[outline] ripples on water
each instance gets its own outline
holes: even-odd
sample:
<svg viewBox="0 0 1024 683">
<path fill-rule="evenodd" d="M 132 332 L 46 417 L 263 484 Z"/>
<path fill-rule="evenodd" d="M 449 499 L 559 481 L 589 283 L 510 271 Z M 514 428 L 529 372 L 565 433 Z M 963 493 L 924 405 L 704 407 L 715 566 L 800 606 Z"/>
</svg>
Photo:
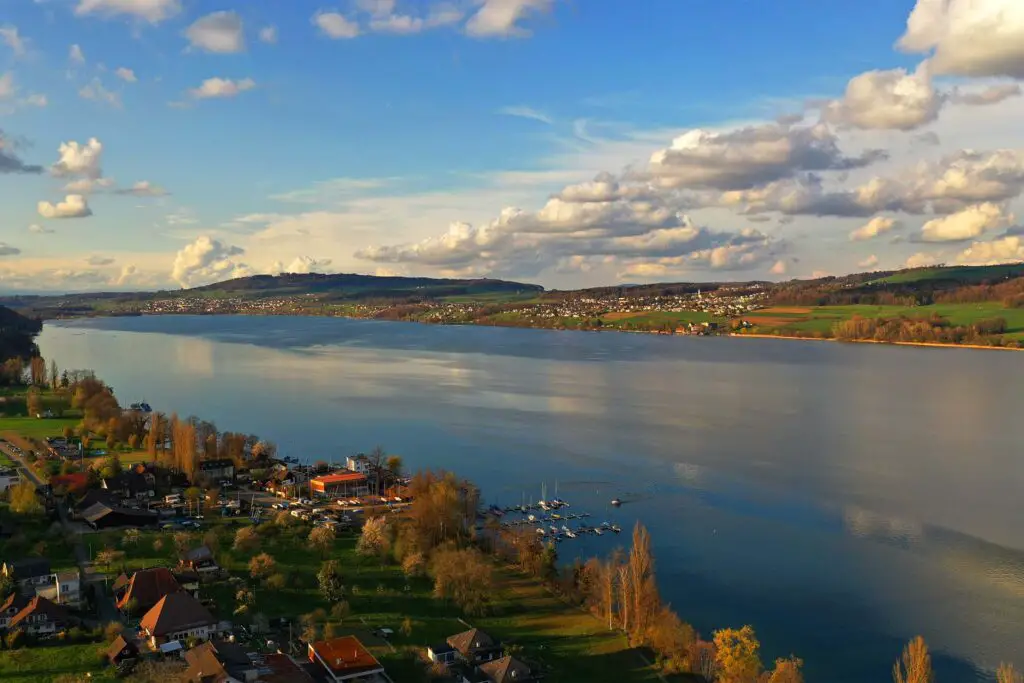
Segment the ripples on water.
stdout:
<svg viewBox="0 0 1024 683">
<path fill-rule="evenodd" d="M 539 497 L 541 481 L 581 508 L 628 528 L 638 518 L 653 532 L 663 594 L 706 635 L 715 627 L 754 623 L 769 658 L 794 653 L 806 659 L 809 681 L 852 683 L 885 680 L 905 640 L 921 632 L 936 652 L 939 683 L 985 681 L 1001 659 L 1024 660 L 1024 526 L 1021 522 L 1024 465 L 1019 455 L 1024 425 L 1017 415 L 1023 367 L 1017 354 L 722 338 L 696 339 L 608 333 L 576 333 L 305 318 L 185 317 L 106 319 L 46 327 L 40 341 L 44 353 L 66 367 L 92 367 L 112 383 L 124 403 L 144 398 L 161 410 L 200 414 L 227 429 L 259 433 L 278 442 L 291 456 L 332 459 L 382 443 L 414 467 L 450 467 L 480 483 L 488 499 L 507 505 Z M 603 552 L 628 540 L 602 537 L 559 546 L 563 559 Z M 607 505 L 614 495 L 631 501 L 618 510 Z"/>
</svg>

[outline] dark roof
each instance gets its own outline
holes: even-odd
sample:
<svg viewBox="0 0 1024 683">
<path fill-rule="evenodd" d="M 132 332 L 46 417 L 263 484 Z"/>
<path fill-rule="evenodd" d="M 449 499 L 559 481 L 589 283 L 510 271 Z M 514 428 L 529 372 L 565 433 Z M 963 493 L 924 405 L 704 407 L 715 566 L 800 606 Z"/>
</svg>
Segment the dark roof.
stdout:
<svg viewBox="0 0 1024 683">
<path fill-rule="evenodd" d="M 473 628 L 452 636 L 447 639 L 447 643 L 468 658 L 475 652 L 487 650 L 497 646 L 497 642 L 486 633 L 479 629 Z"/>
<path fill-rule="evenodd" d="M 13 608 L 16 612 L 20 612 L 30 601 L 30 597 L 22 595 L 16 592 L 9 595 L 0 606 L 0 613 L 4 613 Z"/>
<path fill-rule="evenodd" d="M 447 643 L 437 644 L 433 645 L 429 648 L 433 653 L 438 654 L 443 654 L 456 651 L 454 647 L 453 647 Z"/>
<path fill-rule="evenodd" d="M 271 673 L 261 673 L 259 680 L 263 683 L 313 683 L 313 678 L 301 667 L 294 662 L 289 656 L 282 654 L 269 654 L 264 656 L 264 665 Z"/>
<path fill-rule="evenodd" d="M 174 632 L 201 626 L 216 625 L 216 620 L 208 610 L 188 593 L 176 592 L 165 596 L 150 610 L 145 614 L 140 623 L 140 627 L 152 635 L 159 637 Z"/>
<path fill-rule="evenodd" d="M 483 673 L 494 683 L 511 683 L 515 681 L 528 681 L 531 677 L 531 670 L 526 664 L 509 655 L 499 659 L 482 664 L 478 668 Z"/>
<path fill-rule="evenodd" d="M 5 567 L 15 580 L 20 580 L 50 574 L 51 572 L 51 567 L 49 559 L 45 558 L 25 558 L 5 563 Z"/>
<path fill-rule="evenodd" d="M 111 586 L 111 590 L 115 593 L 126 586 L 130 585 L 130 578 L 127 574 L 121 573 L 115 580 Z"/>
<path fill-rule="evenodd" d="M 211 459 L 202 461 L 199 464 L 199 469 L 202 471 L 213 469 L 220 469 L 234 466 L 234 461 L 230 459 Z"/>
<path fill-rule="evenodd" d="M 127 589 L 118 604 L 121 609 L 134 599 L 137 603 L 139 609 L 148 609 L 156 604 L 167 595 L 180 591 L 180 586 L 171 572 L 165 568 L 160 567 L 149 569 L 139 570 L 134 573 L 129 581 Z"/>
<path fill-rule="evenodd" d="M 226 680 L 229 676 L 241 680 L 245 679 L 244 672 L 255 668 L 243 647 L 237 644 L 224 641 L 215 641 L 211 640 L 203 643 L 191 649 L 184 654 L 189 667 L 186 673 L 186 682 L 191 683 L 203 683 Z"/>
<path fill-rule="evenodd" d="M 118 635 L 108 648 L 106 655 L 109 660 L 114 661 L 127 647 L 133 656 L 138 653 L 138 647 L 132 642 L 127 641 L 123 635 Z"/>
<path fill-rule="evenodd" d="M 209 547 L 205 544 L 181 554 L 181 560 L 188 562 L 198 562 L 213 559 L 213 554 Z"/>
<path fill-rule="evenodd" d="M 112 506 L 115 502 L 116 497 L 112 492 L 102 489 L 89 489 L 76 504 L 74 507 L 75 510 L 80 512 L 85 510 L 97 503 L 105 503 Z"/>
<path fill-rule="evenodd" d="M 146 524 L 155 522 L 158 518 L 158 513 L 150 511 L 140 510 L 115 506 L 102 502 L 97 502 L 82 512 L 82 517 L 91 524 L 95 524 L 101 520 L 111 515 L 121 516 L 126 524 Z"/>
<path fill-rule="evenodd" d="M 64 608 L 57 605 L 47 599 L 37 595 L 16 615 L 10 621 L 8 627 L 12 629 L 18 624 L 29 616 L 38 615 L 44 615 L 51 621 L 61 623 L 66 622 L 68 618 L 68 613 Z"/>
</svg>

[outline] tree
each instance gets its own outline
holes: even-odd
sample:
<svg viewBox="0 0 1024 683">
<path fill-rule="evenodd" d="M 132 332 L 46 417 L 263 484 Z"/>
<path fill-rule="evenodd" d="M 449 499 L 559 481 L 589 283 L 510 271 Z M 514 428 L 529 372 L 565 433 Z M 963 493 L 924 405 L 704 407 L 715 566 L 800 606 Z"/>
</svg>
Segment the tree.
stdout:
<svg viewBox="0 0 1024 683">
<path fill-rule="evenodd" d="M 326 554 L 333 546 L 336 539 L 336 535 L 332 527 L 326 526 L 320 526 L 314 528 L 310 533 L 308 539 L 311 546 L 319 551 L 322 559 Z"/>
<path fill-rule="evenodd" d="M 73 435 L 73 429 L 69 426 L 65 426 L 62 431 L 62 434 L 65 440 L 70 439 Z"/>
<path fill-rule="evenodd" d="M 32 482 L 25 480 L 20 484 L 10 489 L 10 507 L 11 511 L 17 514 L 27 516 L 37 516 L 43 514 L 43 506 L 36 493 L 36 488 Z"/>
<path fill-rule="evenodd" d="M 8 574 L 0 574 L 0 601 L 4 600 L 14 589 L 13 578 Z"/>
<path fill-rule="evenodd" d="M 633 534 L 633 543 L 628 560 L 630 595 L 632 599 L 630 610 L 632 617 L 632 634 L 641 636 L 646 630 L 651 619 L 660 606 L 660 600 L 655 579 L 653 553 L 650 546 L 650 537 L 646 528 L 637 521 Z"/>
<path fill-rule="evenodd" d="M 358 554 L 369 557 L 378 557 L 382 562 L 390 547 L 390 533 L 388 521 L 384 516 L 366 519 L 356 548 Z"/>
<path fill-rule="evenodd" d="M 124 552 L 115 550 L 110 548 L 107 548 L 100 551 L 96 554 L 96 562 L 109 570 L 111 566 L 124 558 Z"/>
<path fill-rule="evenodd" d="M 113 640 L 124 631 L 124 626 L 121 622 L 115 621 L 110 621 L 104 628 L 104 633 L 105 641 L 109 642 Z"/>
<path fill-rule="evenodd" d="M 129 528 L 123 532 L 121 541 L 123 546 L 133 546 L 137 545 L 140 538 L 140 530 L 136 528 Z"/>
<path fill-rule="evenodd" d="M 105 441 L 107 448 L 111 450 L 116 446 L 117 440 L 114 434 L 108 434 Z"/>
<path fill-rule="evenodd" d="M 140 435 L 137 433 L 133 433 L 129 435 L 127 443 L 128 447 L 133 451 L 139 448 L 140 439 Z"/>
<path fill-rule="evenodd" d="M 55 360 L 51 360 L 50 371 L 50 386 L 53 391 L 57 391 L 59 387 L 59 373 L 57 364 Z"/>
<path fill-rule="evenodd" d="M 739 629 L 722 629 L 714 633 L 714 641 L 716 652 L 716 659 L 719 672 L 719 680 L 723 683 L 754 683 L 758 678 L 763 668 L 759 656 L 759 643 L 751 626 L 747 625 Z"/>
<path fill-rule="evenodd" d="M 431 565 L 431 571 L 434 578 L 434 596 L 443 599 L 450 599 L 465 612 L 472 615 L 484 614 L 489 610 L 493 586 L 492 567 L 476 548 L 438 550 L 434 555 Z"/>
<path fill-rule="evenodd" d="M 328 602 L 335 603 L 341 600 L 344 595 L 344 590 L 343 579 L 338 561 L 330 560 L 323 562 L 317 576 L 319 588 L 321 593 Z"/>
<path fill-rule="evenodd" d="M 190 547 L 192 543 L 192 537 L 188 532 L 178 531 L 173 536 L 173 540 L 176 552 L 180 555 L 186 552 Z"/>
<path fill-rule="evenodd" d="M 379 445 L 374 447 L 367 456 L 369 470 L 373 473 L 377 496 L 382 492 L 383 477 L 386 467 L 387 456 L 383 448 Z"/>
<path fill-rule="evenodd" d="M 276 562 L 272 556 L 264 552 L 257 555 L 252 558 L 249 563 L 249 569 L 252 577 L 258 579 L 269 576 L 276 570 Z"/>
<path fill-rule="evenodd" d="M 351 610 L 349 603 L 345 600 L 341 600 L 333 605 L 331 609 L 331 616 L 340 623 L 350 616 Z"/>
<path fill-rule="evenodd" d="M 690 669 L 694 672 L 699 674 L 707 681 L 715 681 L 718 672 L 717 655 L 714 643 L 698 639 L 691 649 L 690 662 Z"/>
<path fill-rule="evenodd" d="M 30 360 L 30 375 L 32 385 L 38 387 L 45 387 L 46 383 L 46 364 L 44 359 L 40 356 L 33 356 Z"/>
<path fill-rule="evenodd" d="M 412 622 L 409 617 L 405 617 L 403 620 L 399 630 L 402 635 L 407 638 L 412 635 L 413 627 Z"/>
<path fill-rule="evenodd" d="M 677 673 L 687 671 L 689 662 L 690 651 L 696 640 L 696 635 L 694 630 L 690 625 L 683 622 L 673 610 L 667 606 L 663 606 L 650 622 L 647 628 L 646 638 L 650 646 L 658 655 L 664 670 L 669 673 Z"/>
<path fill-rule="evenodd" d="M 202 496 L 202 492 L 197 486 L 191 486 L 184 491 L 184 498 L 188 501 L 190 510 L 196 509 L 198 502 Z"/>
<path fill-rule="evenodd" d="M 768 680 L 768 683 L 803 683 L 804 679 L 801 671 L 803 664 L 802 660 L 791 655 L 789 658 L 780 658 L 776 660 L 774 668 Z"/>
<path fill-rule="evenodd" d="M 1024 676 L 1019 672 L 1017 672 L 1012 664 L 1002 663 L 996 673 L 997 683 L 1024 683 Z"/>
<path fill-rule="evenodd" d="M 265 582 L 266 589 L 275 590 L 280 590 L 285 588 L 287 584 L 287 579 L 285 575 L 281 573 L 275 573 L 268 577 Z"/>
<path fill-rule="evenodd" d="M 26 401 L 27 411 L 29 416 L 32 417 L 40 416 L 44 411 L 41 397 L 38 391 L 33 388 L 28 393 Z"/>
<path fill-rule="evenodd" d="M 386 463 L 387 476 L 392 481 L 396 481 L 402 476 L 403 466 L 403 461 L 401 456 L 395 455 L 387 456 Z"/>
<path fill-rule="evenodd" d="M 910 641 L 904 648 L 901 659 L 894 664 L 893 671 L 893 677 L 894 683 L 931 683 L 934 679 L 930 654 L 923 637 L 917 636 Z"/>
<path fill-rule="evenodd" d="M 406 577 L 410 578 L 423 576 L 426 572 L 426 559 L 422 552 L 414 552 L 407 555 L 402 562 L 402 569 Z"/>
</svg>

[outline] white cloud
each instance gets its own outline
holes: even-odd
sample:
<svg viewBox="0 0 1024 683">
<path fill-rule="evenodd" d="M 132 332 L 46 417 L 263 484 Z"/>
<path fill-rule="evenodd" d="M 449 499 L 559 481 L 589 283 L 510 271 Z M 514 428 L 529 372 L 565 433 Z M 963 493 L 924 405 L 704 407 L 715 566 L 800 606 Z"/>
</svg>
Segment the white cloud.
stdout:
<svg viewBox="0 0 1024 683">
<path fill-rule="evenodd" d="M 242 19 L 237 13 L 230 11 L 218 11 L 202 17 L 189 26 L 184 33 L 189 42 L 191 47 L 212 53 L 227 54 L 243 52 L 245 48 L 244 32 Z"/>
<path fill-rule="evenodd" d="M 38 202 L 37 209 L 40 216 L 51 219 L 81 218 L 91 216 L 92 212 L 85 197 L 79 194 L 68 194 L 64 200 L 55 204 L 45 201 Z"/>
<path fill-rule="evenodd" d="M 369 22 L 370 29 L 376 32 L 397 34 L 402 35 L 408 35 L 418 33 L 426 27 L 426 23 L 424 19 L 407 15 L 398 15 L 394 14 L 381 18 L 374 18 Z"/>
<path fill-rule="evenodd" d="M 86 263 L 91 266 L 105 266 L 113 264 L 116 261 L 113 258 L 95 255 L 93 255 L 85 259 Z"/>
<path fill-rule="evenodd" d="M 888 232 L 898 225 L 897 221 L 891 218 L 878 216 L 873 218 L 867 223 L 859 228 L 851 232 L 849 236 L 851 241 L 859 241 L 872 239 Z"/>
<path fill-rule="evenodd" d="M 121 271 L 117 277 L 111 281 L 111 284 L 118 286 L 123 286 L 129 284 L 134 278 L 138 271 L 137 265 L 132 264 L 127 264 L 122 267 Z"/>
<path fill-rule="evenodd" d="M 1015 83 L 993 85 L 977 91 L 963 91 L 955 88 L 950 97 L 952 102 L 972 106 L 982 106 L 996 104 L 1012 97 L 1019 96 L 1022 91 L 1020 85 Z"/>
<path fill-rule="evenodd" d="M 69 61 L 77 65 L 84 65 L 86 61 L 83 50 L 79 44 L 72 44 L 69 49 Z"/>
<path fill-rule="evenodd" d="M 115 184 L 113 179 L 100 177 L 96 178 L 92 177 L 85 177 L 71 181 L 64 185 L 63 190 L 68 193 L 88 195 L 100 191 L 112 188 Z"/>
<path fill-rule="evenodd" d="M 433 6 L 428 14 L 426 21 L 426 25 L 431 28 L 451 25 L 460 22 L 465 16 L 464 12 L 455 4 L 451 2 L 441 2 Z"/>
<path fill-rule="evenodd" d="M 95 179 L 102 176 L 101 164 L 103 151 L 103 145 L 97 138 L 93 137 L 83 146 L 76 141 L 62 142 L 58 149 L 60 157 L 56 163 L 51 167 L 51 173 L 58 177 L 82 177 Z"/>
<path fill-rule="evenodd" d="M 776 275 L 785 275 L 787 272 L 787 265 L 785 261 L 780 259 L 775 262 L 769 272 Z"/>
<path fill-rule="evenodd" d="M 122 103 L 120 94 L 106 89 L 101 82 L 98 77 L 94 77 L 90 83 L 82 87 L 79 91 L 79 96 L 84 99 L 106 103 L 116 108 L 122 108 Z"/>
<path fill-rule="evenodd" d="M 465 25 L 467 35 L 480 38 L 495 37 L 528 37 L 531 32 L 518 24 L 530 14 L 548 11 L 554 5 L 554 0 L 482 0 L 481 6 Z"/>
<path fill-rule="evenodd" d="M 968 76 L 1007 76 L 1024 78 L 1024 4 L 1016 0 L 918 0 L 908 19 L 906 33 L 898 40 L 898 46 L 908 52 L 932 54 L 929 60 L 935 73 Z"/>
<path fill-rule="evenodd" d="M 23 100 L 22 99 L 22 104 L 41 108 L 48 106 L 48 99 L 44 94 L 33 93 Z"/>
<path fill-rule="evenodd" d="M 318 259 L 308 256 L 297 256 L 290 264 L 286 266 L 280 261 L 274 263 L 271 267 L 269 273 L 276 275 L 284 273 L 304 274 L 315 273 L 325 273 L 332 262 L 331 259 Z"/>
<path fill-rule="evenodd" d="M 858 267 L 870 270 L 877 266 L 879 262 L 878 258 L 875 254 L 870 254 L 867 258 L 857 263 Z"/>
<path fill-rule="evenodd" d="M 153 184 L 149 181 L 138 181 L 129 188 L 119 189 L 115 191 L 118 194 L 131 195 L 139 197 L 155 197 L 168 195 L 167 191 L 163 188 Z"/>
<path fill-rule="evenodd" d="M 1007 212 L 1004 206 L 989 202 L 973 205 L 959 212 L 928 221 L 922 226 L 920 240 L 932 242 L 961 241 L 976 238 L 986 232 L 1009 226 L 1013 223 L 1013 215 Z"/>
<path fill-rule="evenodd" d="M 1002 263 L 1024 261 L 1024 241 L 1018 235 L 1009 235 L 990 242 L 976 242 L 959 254 L 957 260 L 960 264 L 975 265 L 992 265 Z"/>
<path fill-rule="evenodd" d="M 235 257 L 243 254 L 244 250 L 239 247 L 227 244 L 204 234 L 177 252 L 171 271 L 171 279 L 186 288 L 220 280 L 242 277 L 252 274 L 251 270 L 246 264 L 238 262 Z"/>
<path fill-rule="evenodd" d="M 534 120 L 550 125 L 553 123 L 552 119 L 542 112 L 527 106 L 509 106 L 498 109 L 498 113 L 506 115 Z"/>
<path fill-rule="evenodd" d="M 349 39 L 357 37 L 360 33 L 358 25 L 354 22 L 350 21 L 340 14 L 335 12 L 319 12 L 312 17 L 313 23 L 328 37 L 332 39 Z"/>
<path fill-rule="evenodd" d="M 3 130 L 0 128 L 0 174 L 16 173 L 37 174 L 44 172 L 42 166 L 25 163 L 18 153 L 19 143 L 17 139 L 13 140 L 5 136 Z"/>
<path fill-rule="evenodd" d="M 809 171 L 848 170 L 862 167 L 884 158 L 886 154 L 877 150 L 869 150 L 856 157 L 845 156 L 840 150 L 837 137 L 827 126 L 793 127 L 775 123 L 769 123 L 721 133 L 695 129 L 677 137 L 669 148 L 653 153 L 647 173 L 653 180 L 666 187 L 732 190 L 749 188 Z"/>
<path fill-rule="evenodd" d="M 10 48 L 15 58 L 20 58 L 26 56 L 28 49 L 29 41 L 20 34 L 18 28 L 13 25 L 0 26 L 0 42 L 2 42 Z"/>
<path fill-rule="evenodd" d="M 204 80 L 201 85 L 197 88 L 190 90 L 190 94 L 195 98 L 199 99 L 222 98 L 229 98 L 234 97 L 241 93 L 253 89 L 256 84 L 254 80 L 250 78 L 246 78 L 235 81 L 235 80 L 216 77 Z"/>
<path fill-rule="evenodd" d="M 123 67 L 119 67 L 115 72 L 116 76 L 122 80 L 129 83 L 133 83 L 137 82 L 137 78 L 133 70 L 129 68 Z"/>
<path fill-rule="evenodd" d="M 20 249 L 8 244 L 4 242 L 0 242 L 0 257 L 4 256 L 8 256 L 17 255 L 21 253 Z"/>
<path fill-rule="evenodd" d="M 13 98 L 16 92 L 16 87 L 13 78 L 13 72 L 6 72 L 0 76 L 0 101 L 8 100 Z"/>
<path fill-rule="evenodd" d="M 883 129 L 910 130 L 932 122 L 937 118 L 944 98 L 934 90 L 926 68 L 922 67 L 910 75 L 903 69 L 869 71 L 851 79 L 842 98 L 828 103 L 823 110 L 823 117 L 830 122 L 865 129 Z"/>
<path fill-rule="evenodd" d="M 54 232 L 54 231 L 39 224 L 31 224 L 28 229 L 30 233 L 37 234 L 49 234 Z"/>
<path fill-rule="evenodd" d="M 80 16 L 94 14 L 106 17 L 114 17 L 124 15 L 148 22 L 152 24 L 157 24 L 176 15 L 182 11 L 181 0 L 79 0 L 74 13 Z"/>
<path fill-rule="evenodd" d="M 276 26 L 268 25 L 268 26 L 261 28 L 258 35 L 261 42 L 269 44 L 276 44 L 278 41 L 278 30 Z"/>
<path fill-rule="evenodd" d="M 936 255 L 923 252 L 917 252 L 906 259 L 903 265 L 904 268 L 917 268 L 933 266 L 939 264 L 939 259 Z"/>
</svg>

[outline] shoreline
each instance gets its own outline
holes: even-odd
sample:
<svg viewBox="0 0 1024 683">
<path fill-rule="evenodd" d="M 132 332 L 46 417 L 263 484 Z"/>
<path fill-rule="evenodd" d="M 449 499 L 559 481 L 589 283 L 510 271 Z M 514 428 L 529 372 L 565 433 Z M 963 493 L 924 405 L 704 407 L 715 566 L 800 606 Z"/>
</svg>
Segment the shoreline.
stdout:
<svg viewBox="0 0 1024 683">
<path fill-rule="evenodd" d="M 872 344 L 895 346 L 924 347 L 950 349 L 966 349 L 1004 351 L 1024 351 L 1024 348 L 1018 348 L 982 345 L 976 344 L 950 344 L 931 342 L 915 342 L 897 341 L 893 342 L 864 339 L 854 339 L 846 340 L 831 338 L 803 337 L 788 335 L 754 334 L 746 334 L 730 333 L 722 336 L 738 338 L 773 339 L 818 342 L 824 342 Z"/>
</svg>

